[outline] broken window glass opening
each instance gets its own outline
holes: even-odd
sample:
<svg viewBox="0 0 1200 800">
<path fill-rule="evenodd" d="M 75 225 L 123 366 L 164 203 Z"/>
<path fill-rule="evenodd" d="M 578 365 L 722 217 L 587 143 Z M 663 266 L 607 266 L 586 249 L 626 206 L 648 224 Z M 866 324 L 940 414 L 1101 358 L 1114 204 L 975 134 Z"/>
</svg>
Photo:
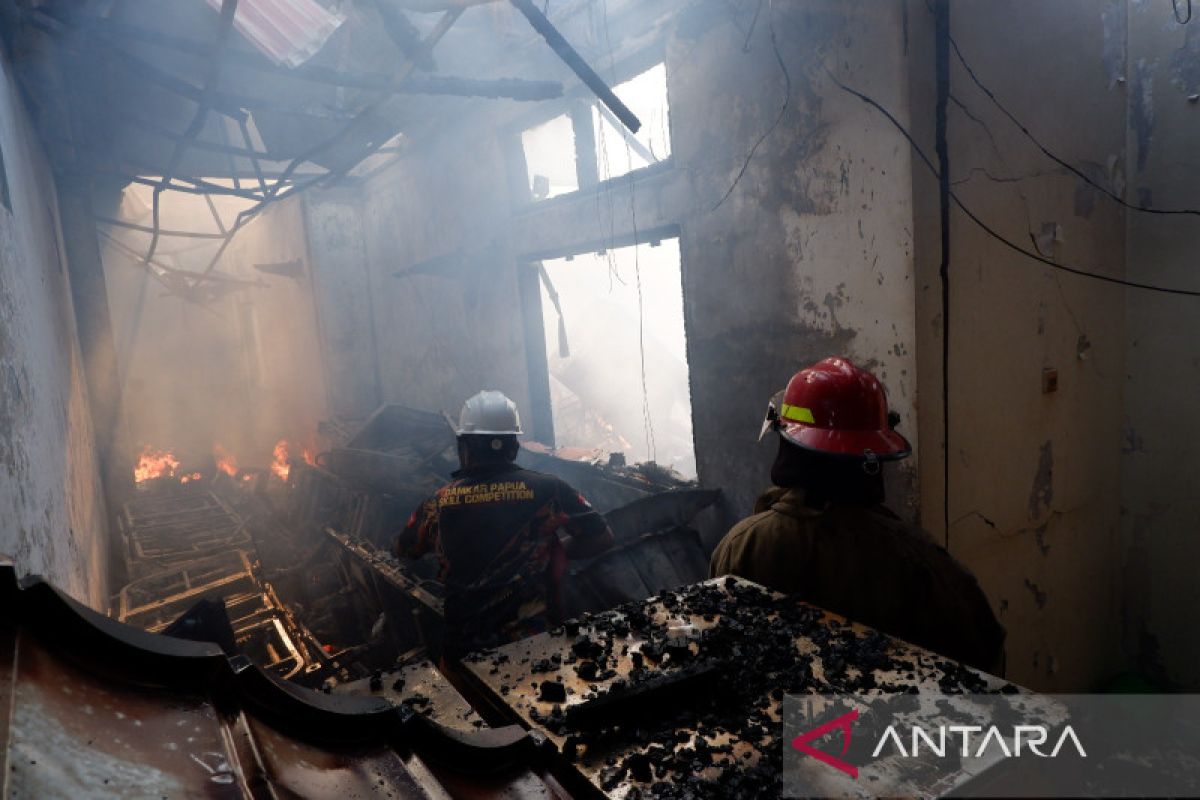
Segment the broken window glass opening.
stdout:
<svg viewBox="0 0 1200 800">
<path fill-rule="evenodd" d="M 660 64 L 615 87 L 614 92 L 642 119 L 643 125 L 636 134 L 631 133 L 602 105 L 593 103 L 592 110 L 596 158 L 600 180 L 608 180 L 665 160 L 671 153 L 666 71 L 664 64 Z"/>
<path fill-rule="evenodd" d="M 576 172 L 576 161 L 573 126 L 569 115 L 563 114 L 521 133 L 533 200 L 541 200 L 576 191 L 579 187 Z"/>
<path fill-rule="evenodd" d="M 675 470 L 688 480 L 696 477 L 682 291 L 682 273 L 678 238 L 667 238 L 656 246 L 648 243 L 544 261 L 543 266 L 558 296 L 566 342 L 560 336 L 559 312 L 544 283 L 541 292 L 555 442 L 559 453 L 584 458 L 619 454 L 629 463 L 652 461 Z"/>
<path fill-rule="evenodd" d="M 573 113 L 565 113 L 526 129 L 520 134 L 532 200 L 539 201 L 559 196 L 663 162 L 671 156 L 666 67 L 662 62 L 615 87 L 613 91 L 643 122 L 638 131 L 633 134 L 602 102 L 594 101 L 579 105 Z"/>
</svg>

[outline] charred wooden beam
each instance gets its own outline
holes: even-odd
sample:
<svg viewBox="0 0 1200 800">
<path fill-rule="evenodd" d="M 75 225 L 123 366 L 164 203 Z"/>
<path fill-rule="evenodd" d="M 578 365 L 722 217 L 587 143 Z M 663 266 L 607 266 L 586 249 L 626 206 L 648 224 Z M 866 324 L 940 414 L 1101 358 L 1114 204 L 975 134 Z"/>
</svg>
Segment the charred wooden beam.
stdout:
<svg viewBox="0 0 1200 800">
<path fill-rule="evenodd" d="M 384 28 L 405 59 L 413 59 L 416 66 L 424 71 L 433 72 L 436 68 L 436 64 L 430 52 L 421 53 L 421 33 L 411 22 L 402 10 L 391 0 L 373 0 L 373 5 L 383 21 Z"/>
<path fill-rule="evenodd" d="M 151 234 L 158 234 L 163 236 L 200 239 L 224 239 L 226 235 L 221 233 L 216 233 L 170 230 L 147 226 L 97 215 L 95 221 L 105 224 Z M 152 258 L 152 253 L 147 259 Z"/>
<path fill-rule="evenodd" d="M 312 65 L 296 69 L 292 77 L 338 86 L 390 93 L 483 97 L 535 101 L 554 99 L 562 96 L 564 86 L 558 81 L 533 81 L 515 78 L 487 79 L 476 79 L 451 76 L 411 76 L 402 81 L 389 75 L 338 70 L 317 65 Z"/>
<path fill-rule="evenodd" d="M 640 129 L 641 123 L 635 114 L 621 101 L 604 81 L 590 66 L 531 0 L 510 0 L 513 6 L 517 8 L 564 62 L 597 96 L 606 107 L 631 131 L 635 133 Z"/>
<path fill-rule="evenodd" d="M 160 237 L 160 194 L 171 184 L 172 178 L 191 142 L 199 136 L 208 117 L 210 97 L 219 83 L 221 63 L 219 56 L 224 47 L 232 27 L 239 0 L 222 0 L 214 52 L 210 59 L 202 93 L 192 120 L 180 141 L 176 142 L 167 168 L 163 173 L 160 184 L 154 189 L 152 203 L 153 232 L 145 257 L 148 261 L 154 254 Z"/>
<path fill-rule="evenodd" d="M 255 54 L 236 50 L 225 50 L 221 56 L 231 64 L 281 78 L 388 93 L 469 96 L 537 101 L 561 96 L 563 87 L 558 81 L 531 81 L 515 78 L 486 80 L 434 75 L 402 78 L 397 75 L 359 71 L 308 64 L 290 70 L 270 63 Z M 211 44 L 189 38 L 162 34 L 133 25 L 96 19 L 90 23 L 97 31 L 114 39 L 144 43 L 202 58 L 213 52 Z M 152 72 L 156 81 L 165 82 L 167 88 L 194 99 L 201 90 L 169 75 L 137 57 L 116 49 L 115 56 Z M 281 108 L 264 99 L 218 92 L 216 96 L 224 108 Z"/>
<path fill-rule="evenodd" d="M 132 54 L 121 51 L 113 51 L 114 61 L 126 67 L 134 74 L 174 94 L 200 104 L 204 92 L 201 88 L 175 76 Z M 246 113 L 238 102 L 218 92 L 211 92 L 208 98 L 209 107 L 233 119 L 246 118 Z"/>
<path fill-rule="evenodd" d="M 446 11 L 422 42 L 418 52 L 401 66 L 394 77 L 397 82 L 406 81 L 411 75 L 415 67 L 415 60 L 421 53 L 430 52 L 461 16 L 464 9 Z M 314 156 L 335 146 L 360 126 L 368 124 L 373 121 L 384 101 L 382 99 L 365 108 L 352 123 L 310 152 Z M 386 144 L 389 137 L 380 137 L 375 144 L 357 155 L 358 157 L 330 171 L 326 178 L 326 182 L 332 182 L 343 176 L 364 159 Z M 293 165 L 297 166 L 302 162 L 299 157 L 289 165 L 289 170 Z M 310 156 L 304 160 L 311 160 Z"/>
<path fill-rule="evenodd" d="M 286 160 L 283 156 L 253 149 L 249 146 L 243 147 L 225 143 L 217 143 L 198 138 L 192 142 L 192 148 L 234 156 L 272 161 L 281 161 Z M 121 123 L 155 135 L 175 141 L 181 139 L 182 135 L 163 126 L 141 117 L 132 116 L 120 119 Z"/>
</svg>

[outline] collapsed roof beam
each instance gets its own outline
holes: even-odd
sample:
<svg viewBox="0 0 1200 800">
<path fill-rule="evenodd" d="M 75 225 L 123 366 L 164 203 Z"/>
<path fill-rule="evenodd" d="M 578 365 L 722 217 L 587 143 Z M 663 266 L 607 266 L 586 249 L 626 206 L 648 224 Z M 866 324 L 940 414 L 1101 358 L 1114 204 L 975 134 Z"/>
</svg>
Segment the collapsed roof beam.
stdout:
<svg viewBox="0 0 1200 800">
<path fill-rule="evenodd" d="M 429 72 L 436 70 L 436 64 L 430 52 L 419 53 L 421 41 L 420 33 L 400 8 L 390 0 L 373 0 L 373 4 L 383 22 L 384 28 L 398 49 L 405 58 L 412 58 L 419 69 Z"/>
<path fill-rule="evenodd" d="M 175 142 L 170 160 L 158 186 L 154 189 L 152 201 L 153 234 L 144 259 L 148 262 L 154 255 L 160 237 L 160 197 L 162 192 L 170 186 L 175 172 L 191 142 L 197 139 L 208 118 L 210 95 L 215 92 L 219 83 L 221 62 L 219 56 L 225 45 L 235 17 L 238 0 L 222 0 L 215 46 L 210 60 L 201 95 L 193 118 L 181 140 Z"/>
<path fill-rule="evenodd" d="M 512 4 L 525 16 L 535 30 L 541 35 L 560 58 L 620 121 L 626 127 L 635 134 L 640 128 L 642 124 L 637 117 L 615 94 L 604 81 L 569 43 L 543 13 L 533 4 L 532 0 L 510 0 Z"/>
<path fill-rule="evenodd" d="M 226 235 L 222 233 L 216 233 L 189 231 L 168 230 L 157 227 L 150 227 L 98 215 L 95 216 L 96 221 L 104 224 L 151 234 L 157 236 L 178 237 L 182 238 L 219 240 L 224 239 Z M 147 263 L 154 259 L 152 253 L 149 257 L 140 256 Z"/>
<path fill-rule="evenodd" d="M 532 81 L 515 78 L 487 79 L 471 79 L 437 75 L 400 77 L 395 75 L 340 69 L 311 64 L 289 69 L 270 64 L 255 54 L 227 48 L 221 56 L 232 64 L 277 77 L 387 93 L 469 96 L 535 101 L 558 98 L 562 95 L 562 83 L 555 81 Z M 209 57 L 213 50 L 212 45 L 198 40 L 162 34 L 133 25 L 97 19 L 89 21 L 89 26 L 114 39 L 143 43 L 197 57 Z M 166 74 L 142 60 L 114 47 L 118 56 L 141 69 L 153 70 L 155 81 L 190 99 L 195 99 L 200 90 L 175 77 Z M 213 93 L 223 105 L 217 109 L 226 114 L 226 109 L 270 107 L 267 101 L 225 93 Z"/>
<path fill-rule="evenodd" d="M 398 69 L 394 79 L 397 85 L 410 79 L 418 60 L 423 55 L 431 52 L 436 45 L 455 24 L 465 9 L 459 8 L 445 12 L 414 53 Z M 353 122 L 321 146 L 320 152 L 335 146 L 346 136 L 360 126 L 371 122 L 385 102 L 385 97 L 363 109 Z M 330 170 L 324 181 L 326 185 L 339 179 L 385 144 L 391 137 L 380 137 L 357 156 Z M 299 159 L 291 163 L 298 164 Z"/>
</svg>

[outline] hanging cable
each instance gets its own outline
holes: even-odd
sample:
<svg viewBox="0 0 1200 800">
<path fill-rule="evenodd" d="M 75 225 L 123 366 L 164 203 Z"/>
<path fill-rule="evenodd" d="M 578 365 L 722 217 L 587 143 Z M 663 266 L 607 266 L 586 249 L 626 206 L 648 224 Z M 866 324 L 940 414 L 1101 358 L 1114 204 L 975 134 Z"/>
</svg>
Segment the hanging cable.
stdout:
<svg viewBox="0 0 1200 800">
<path fill-rule="evenodd" d="M 632 161 L 632 153 L 628 137 L 623 137 L 627 160 L 626 168 L 630 187 L 630 209 L 633 240 L 634 268 L 638 310 L 638 340 L 643 424 L 647 456 L 650 461 L 656 461 L 656 445 L 653 422 L 650 407 L 646 370 L 644 301 L 640 271 L 640 262 L 636 210 L 635 179 Z M 604 38 L 609 57 L 610 80 L 615 82 L 615 53 L 611 40 L 609 26 L 608 3 L 604 0 L 601 7 Z M 607 146 L 603 136 L 603 121 L 599 125 L 606 169 L 606 179 L 611 175 L 607 158 Z M 609 252 L 613 253 L 610 245 Z"/>
<path fill-rule="evenodd" d="M 1192 0 L 1186 0 L 1186 14 L 1181 17 L 1179 6 L 1179 0 L 1172 0 L 1172 7 L 1175 20 L 1182 25 L 1188 24 L 1192 16 Z"/>
<path fill-rule="evenodd" d="M 769 0 L 768 11 L 768 25 L 772 50 L 779 67 L 785 83 L 785 91 L 784 98 L 777 116 L 771 124 L 758 138 L 747 155 L 740 169 L 728 189 L 709 211 L 714 212 L 719 209 L 732 193 L 745 174 L 758 149 L 773 132 L 782 121 L 789 107 L 792 90 L 792 82 L 790 74 L 777 43 L 774 23 L 773 0 Z M 746 41 L 749 42 L 749 33 Z"/>
<path fill-rule="evenodd" d="M 950 198 L 961 211 L 984 232 L 1010 249 L 1057 270 L 1126 287 L 1174 295 L 1200 297 L 1200 290 L 1183 289 L 1133 281 L 1101 274 L 1085 269 L 1062 264 L 1042 256 L 1011 241 L 988 225 L 966 206 L 954 191 L 950 190 Z M 872 98 L 842 83 L 830 72 L 826 70 L 827 75 L 836 86 L 879 111 L 905 138 L 919 158 L 934 175 L 938 176 L 938 169 L 920 147 L 907 129 L 883 106 Z"/>
<path fill-rule="evenodd" d="M 1036 138 L 1029 129 L 1014 116 L 999 100 L 996 96 L 981 80 L 968 63 L 952 35 L 949 40 L 958 60 L 972 81 L 992 102 L 1042 153 L 1057 164 L 1068 170 L 1086 183 L 1122 206 L 1139 212 L 1164 215 L 1193 215 L 1200 216 L 1200 209 L 1163 209 L 1130 203 L 1107 187 L 1102 185 L 1051 151 Z M 1190 0 L 1188 0 L 1188 18 L 1190 19 Z"/>
</svg>

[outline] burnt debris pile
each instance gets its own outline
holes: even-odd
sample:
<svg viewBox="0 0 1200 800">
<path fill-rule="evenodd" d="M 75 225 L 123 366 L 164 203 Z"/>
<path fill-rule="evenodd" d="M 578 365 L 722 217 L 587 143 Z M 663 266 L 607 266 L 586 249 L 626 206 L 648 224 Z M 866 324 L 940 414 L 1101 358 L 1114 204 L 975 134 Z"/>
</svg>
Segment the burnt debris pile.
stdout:
<svg viewBox="0 0 1200 800">
<path fill-rule="evenodd" d="M 781 704 L 785 694 L 852 692 L 913 693 L 921 686 L 953 692 L 989 691 L 985 676 L 766 590 L 739 579 L 723 577 L 599 614 L 582 616 L 542 636 L 472 657 L 469 666 L 512 710 L 546 732 L 567 759 L 605 793 L 627 787 L 626 797 L 751 798 L 780 795 L 782 773 Z"/>
</svg>

